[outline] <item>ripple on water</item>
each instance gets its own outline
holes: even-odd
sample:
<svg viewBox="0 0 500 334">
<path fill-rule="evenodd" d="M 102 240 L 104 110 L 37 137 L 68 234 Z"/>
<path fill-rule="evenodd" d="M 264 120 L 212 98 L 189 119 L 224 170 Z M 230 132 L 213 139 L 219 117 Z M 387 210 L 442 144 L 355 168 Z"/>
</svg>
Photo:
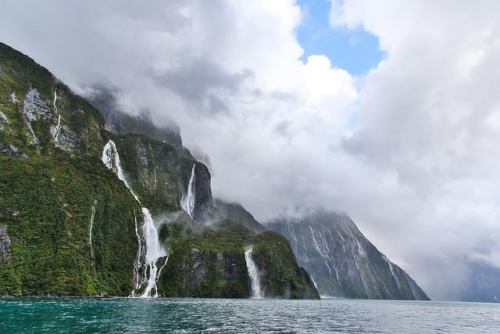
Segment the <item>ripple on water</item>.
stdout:
<svg viewBox="0 0 500 334">
<path fill-rule="evenodd" d="M 13 333 L 93 333 L 97 332 L 116 333 L 328 333 L 500 333 L 500 304 L 392 301 L 378 301 L 333 299 L 316 301 L 282 300 L 237 300 L 215 299 L 137 299 L 123 298 L 101 299 L 66 298 L 56 299 L 19 299 L 10 298 L 0 300 L 0 326 L 2 334 Z"/>
</svg>

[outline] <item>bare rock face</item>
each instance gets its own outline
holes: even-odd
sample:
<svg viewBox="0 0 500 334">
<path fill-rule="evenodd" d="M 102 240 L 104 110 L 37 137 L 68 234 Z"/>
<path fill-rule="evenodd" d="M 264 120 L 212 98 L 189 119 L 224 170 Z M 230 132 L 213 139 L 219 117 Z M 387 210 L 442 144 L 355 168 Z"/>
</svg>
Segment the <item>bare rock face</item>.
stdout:
<svg viewBox="0 0 500 334">
<path fill-rule="evenodd" d="M 57 91 L 54 92 L 54 99 L 50 108 L 49 105 L 40 95 L 39 91 L 35 88 L 30 88 L 25 96 L 21 111 L 30 135 L 32 144 L 36 144 L 40 141 L 34 130 L 33 123 L 34 122 L 42 120 L 46 120 L 50 123 L 49 130 L 55 145 L 59 148 L 67 151 L 71 151 L 78 145 L 78 137 L 76 133 L 70 129 L 66 123 L 61 111 L 57 107 L 58 100 L 57 95 Z"/>
<path fill-rule="evenodd" d="M 276 220 L 266 226 L 270 229 L 282 234 L 288 239 L 300 265 L 304 267 L 316 284 L 320 294 L 325 295 L 353 298 L 386 299 L 428 300 L 427 295 L 405 271 L 385 257 L 359 230 L 354 223 L 348 216 L 319 209 L 310 212 L 302 217 Z"/>
<path fill-rule="evenodd" d="M 205 165 L 200 163 L 195 163 L 195 176 L 194 180 L 195 184 L 195 203 L 193 213 L 193 219 L 195 220 L 202 221 L 210 219 L 213 212 L 213 204 L 211 188 L 211 177 L 210 173 L 208 169 Z"/>
<path fill-rule="evenodd" d="M 7 227 L 3 225 L 0 225 L 0 263 L 10 263 L 11 259 L 11 240 L 8 234 L 7 233 Z"/>
<path fill-rule="evenodd" d="M 49 109 L 46 103 L 42 100 L 38 91 L 36 88 L 30 88 L 28 92 L 25 97 L 24 102 L 22 109 L 22 113 L 31 137 L 32 144 L 38 144 L 38 139 L 33 129 L 32 122 L 42 119 L 50 117 Z"/>
</svg>

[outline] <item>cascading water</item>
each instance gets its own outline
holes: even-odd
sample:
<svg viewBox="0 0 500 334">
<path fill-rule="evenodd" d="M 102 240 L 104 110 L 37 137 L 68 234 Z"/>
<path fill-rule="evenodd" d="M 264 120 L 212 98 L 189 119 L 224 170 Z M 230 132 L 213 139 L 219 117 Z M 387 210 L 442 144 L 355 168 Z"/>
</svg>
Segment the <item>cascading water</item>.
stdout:
<svg viewBox="0 0 500 334">
<path fill-rule="evenodd" d="M 258 270 L 253 260 L 252 255 L 253 247 L 251 246 L 246 248 L 244 252 L 247 269 L 251 283 L 251 287 L 252 293 L 251 297 L 257 299 L 263 298 Z"/>
<path fill-rule="evenodd" d="M 148 208 L 142 208 L 143 216 L 144 216 L 143 233 L 146 244 L 145 264 L 149 273 L 149 277 L 147 279 L 147 285 L 141 297 L 150 297 L 153 290 L 154 290 L 154 297 L 158 296 L 156 284 L 159 277 L 160 271 L 158 271 L 157 262 L 160 258 L 167 256 L 166 252 L 159 241 L 159 234 Z"/>
<path fill-rule="evenodd" d="M 51 127 L 50 131 L 52 135 L 55 142 L 58 143 L 59 141 L 59 137 L 61 130 L 61 115 L 58 110 L 57 105 L 58 96 L 57 94 L 57 90 L 54 90 L 54 94 L 53 103 L 54 110 L 58 117 L 57 123 L 56 126 L 52 127 Z"/>
<path fill-rule="evenodd" d="M 181 206 L 184 211 L 192 218 L 195 205 L 195 164 L 193 164 L 193 165 L 189 182 L 187 192 L 188 193 L 184 194 L 181 200 Z"/>
<path fill-rule="evenodd" d="M 89 225 L 89 235 L 88 240 L 89 238 L 89 244 L 90 252 L 92 260 L 92 265 L 94 262 L 94 253 L 92 241 L 93 227 L 96 210 L 96 205 L 97 203 L 95 199 L 91 208 L 91 215 Z"/>
<path fill-rule="evenodd" d="M 102 155 L 102 161 L 107 168 L 112 170 L 125 185 L 136 200 L 136 201 L 140 203 L 140 201 L 138 197 L 128 183 L 125 177 L 120 163 L 120 158 L 115 144 L 111 139 L 104 147 Z"/>
<path fill-rule="evenodd" d="M 157 283 L 161 273 L 161 269 L 167 264 L 168 256 L 165 260 L 162 267 L 158 270 L 157 264 L 160 259 L 167 256 L 167 252 L 160 243 L 158 230 L 149 210 L 142 206 L 138 197 L 127 182 L 120 164 L 120 158 L 115 144 L 111 139 L 105 146 L 102 155 L 102 161 L 106 167 L 114 171 L 118 177 L 126 186 L 136 200 L 141 206 L 144 219 L 142 232 L 145 242 L 145 252 L 143 252 L 141 237 L 138 232 L 137 223 L 135 227 L 139 245 L 137 257 L 134 267 L 135 278 L 134 276 L 135 287 L 131 294 L 133 297 L 136 296 L 136 290 L 144 289 L 140 297 L 158 297 L 157 287 Z M 139 272 L 143 271 L 143 277 L 141 280 Z M 154 295 L 151 294 L 154 290 Z M 141 261 L 145 258 L 144 262 Z"/>
</svg>

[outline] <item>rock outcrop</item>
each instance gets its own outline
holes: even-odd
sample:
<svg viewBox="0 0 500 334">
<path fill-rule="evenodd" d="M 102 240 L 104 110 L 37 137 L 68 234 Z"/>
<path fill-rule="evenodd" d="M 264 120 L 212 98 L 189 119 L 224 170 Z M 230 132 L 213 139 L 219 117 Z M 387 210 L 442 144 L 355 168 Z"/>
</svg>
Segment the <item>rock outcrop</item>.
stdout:
<svg viewBox="0 0 500 334">
<path fill-rule="evenodd" d="M 0 263 L 7 264 L 9 264 L 11 260 L 11 241 L 9 236 L 7 232 L 7 227 L 4 225 L 0 225 Z"/>
</svg>

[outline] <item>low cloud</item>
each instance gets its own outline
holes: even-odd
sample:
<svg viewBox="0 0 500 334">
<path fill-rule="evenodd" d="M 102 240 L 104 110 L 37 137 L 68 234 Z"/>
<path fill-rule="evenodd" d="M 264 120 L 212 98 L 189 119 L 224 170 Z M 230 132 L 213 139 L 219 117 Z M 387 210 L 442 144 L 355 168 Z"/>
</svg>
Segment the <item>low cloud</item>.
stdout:
<svg viewBox="0 0 500 334">
<path fill-rule="evenodd" d="M 380 249 L 410 272 L 433 295 L 438 295 L 432 285 L 442 271 L 461 273 L 456 259 L 480 257 L 497 264 L 500 260 L 499 238 L 500 140 L 500 56 L 500 25 L 497 19 L 500 3 L 486 0 L 473 4 L 468 1 L 333 1 L 331 23 L 349 28 L 361 27 L 378 37 L 386 57 L 364 77 L 354 77 L 322 55 L 311 56 L 304 62 L 299 60 L 303 52 L 294 34 L 301 19 L 300 8 L 291 0 L 238 2 L 232 1 L 149 1 L 144 3 L 90 0 L 86 2 L 5 0 L 0 15 L 0 40 L 28 54 L 78 91 L 84 93 L 97 84 L 116 87 L 117 103 L 132 115 L 148 110 L 153 121 L 163 125 L 172 120 L 179 125 L 185 144 L 210 157 L 214 195 L 244 204 L 262 221 L 302 206 L 319 206 L 348 213 Z"/>
</svg>

